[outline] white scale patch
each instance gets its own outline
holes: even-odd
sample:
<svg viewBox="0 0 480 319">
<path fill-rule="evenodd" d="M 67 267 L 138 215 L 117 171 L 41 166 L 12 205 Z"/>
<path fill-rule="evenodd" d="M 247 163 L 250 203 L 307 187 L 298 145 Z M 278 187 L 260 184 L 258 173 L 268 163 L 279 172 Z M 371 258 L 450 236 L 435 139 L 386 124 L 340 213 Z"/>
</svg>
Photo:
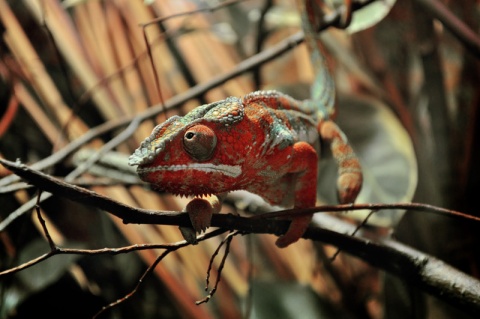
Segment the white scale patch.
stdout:
<svg viewBox="0 0 480 319">
<path fill-rule="evenodd" d="M 242 172 L 240 165 L 231 166 L 233 165 L 226 165 L 222 164 L 220 165 L 216 165 L 208 163 L 194 163 L 196 164 L 184 165 L 169 165 L 153 167 L 142 168 L 138 168 L 137 173 L 163 171 L 161 170 L 170 171 L 195 170 L 206 172 L 218 172 L 231 177 L 238 177 Z"/>
</svg>

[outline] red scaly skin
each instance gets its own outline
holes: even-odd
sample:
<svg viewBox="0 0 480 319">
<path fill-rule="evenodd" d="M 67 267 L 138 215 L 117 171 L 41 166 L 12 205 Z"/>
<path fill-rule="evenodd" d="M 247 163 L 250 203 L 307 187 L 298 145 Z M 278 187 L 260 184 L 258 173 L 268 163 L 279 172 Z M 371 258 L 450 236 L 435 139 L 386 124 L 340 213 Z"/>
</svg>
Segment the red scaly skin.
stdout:
<svg viewBox="0 0 480 319">
<path fill-rule="evenodd" d="M 315 206 L 317 177 L 317 153 L 313 145 L 319 141 L 318 127 L 326 128 L 326 137 L 336 145 L 336 149 L 346 161 L 342 161 L 347 165 L 340 165 L 341 173 L 360 175 L 360 167 L 356 158 L 336 125 L 317 117 L 308 105 L 275 91 L 258 91 L 247 95 L 242 99 L 232 98 L 198 107 L 183 117 L 173 117 L 155 128 L 151 136 L 147 138 L 130 158 L 130 165 L 138 165 L 137 171 L 141 179 L 152 184 L 157 188 L 174 194 L 200 196 L 225 193 L 230 191 L 242 189 L 258 194 L 272 204 L 279 205 L 292 205 L 298 209 Z M 207 227 L 212 214 L 220 209 L 220 205 L 209 205 L 210 200 L 197 198 L 192 201 L 187 209 L 190 214 L 195 230 L 200 231 Z M 294 218 L 289 229 L 277 242 L 278 246 L 285 247 L 299 239 L 303 234 L 312 216 Z M 359 185 L 347 185 L 347 192 L 358 193 Z"/>
</svg>

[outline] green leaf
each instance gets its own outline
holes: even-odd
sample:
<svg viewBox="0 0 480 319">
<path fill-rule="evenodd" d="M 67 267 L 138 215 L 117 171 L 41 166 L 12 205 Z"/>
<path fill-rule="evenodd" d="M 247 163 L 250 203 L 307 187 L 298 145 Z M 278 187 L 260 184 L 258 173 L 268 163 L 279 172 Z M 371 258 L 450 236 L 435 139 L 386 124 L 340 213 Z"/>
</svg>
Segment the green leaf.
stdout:
<svg viewBox="0 0 480 319">
<path fill-rule="evenodd" d="M 351 33 L 358 32 L 364 30 L 373 26 L 382 20 L 390 11 L 393 6 L 396 2 L 396 0 L 384 0 L 382 1 L 375 1 L 364 7 L 358 10 L 353 13 L 352 20 L 350 24 L 346 30 Z M 334 8 L 337 8 L 344 5 L 345 1 L 343 0 L 331 0 L 326 2 L 330 2 Z"/>
</svg>

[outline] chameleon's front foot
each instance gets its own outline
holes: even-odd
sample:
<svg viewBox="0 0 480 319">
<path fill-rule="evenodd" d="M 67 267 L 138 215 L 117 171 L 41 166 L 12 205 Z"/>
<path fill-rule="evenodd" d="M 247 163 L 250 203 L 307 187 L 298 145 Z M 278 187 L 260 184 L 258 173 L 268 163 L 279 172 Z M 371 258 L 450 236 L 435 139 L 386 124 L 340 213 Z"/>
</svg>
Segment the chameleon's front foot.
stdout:
<svg viewBox="0 0 480 319">
<path fill-rule="evenodd" d="M 315 206 L 316 199 L 317 179 L 317 165 L 318 157 L 314 148 L 306 142 L 298 142 L 293 145 L 293 155 L 290 163 L 292 168 L 290 172 L 296 174 L 295 187 L 295 208 L 305 208 Z M 278 247 L 283 248 L 297 241 L 301 238 L 308 227 L 313 215 L 309 215 L 299 216 L 295 216 L 292 220 L 286 233 L 277 239 L 276 244 Z"/>
<path fill-rule="evenodd" d="M 207 228 L 210 227 L 213 214 L 219 212 L 221 207 L 221 198 L 214 195 L 210 196 L 207 196 L 203 198 L 195 198 L 188 203 L 185 209 L 188 214 L 191 223 L 191 227 L 180 227 L 181 234 L 187 242 L 194 245 L 197 244 L 196 234 L 206 231 Z"/>
<path fill-rule="evenodd" d="M 276 244 L 279 248 L 284 248 L 297 241 L 302 237 L 308 226 L 311 220 L 313 215 L 304 216 L 296 217 L 292 220 L 290 225 L 286 233 L 277 239 Z"/>
</svg>

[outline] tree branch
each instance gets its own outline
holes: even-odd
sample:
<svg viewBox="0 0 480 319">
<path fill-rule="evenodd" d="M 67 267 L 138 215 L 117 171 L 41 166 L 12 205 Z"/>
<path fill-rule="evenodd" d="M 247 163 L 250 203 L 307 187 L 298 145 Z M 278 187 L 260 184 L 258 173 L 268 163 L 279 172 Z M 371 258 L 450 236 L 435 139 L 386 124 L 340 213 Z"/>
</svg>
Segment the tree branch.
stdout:
<svg viewBox="0 0 480 319">
<path fill-rule="evenodd" d="M 322 228 L 315 226 L 310 226 L 302 238 L 334 245 L 344 251 L 360 258 L 376 267 L 391 273 L 401 278 L 406 282 L 419 288 L 465 311 L 476 315 L 480 315 L 480 282 L 476 279 L 465 274 L 435 258 L 390 239 L 379 239 L 375 242 L 365 238 L 343 235 L 353 231 L 337 220 L 329 225 L 326 214 L 322 219 Z M 69 184 L 37 171 L 33 170 L 22 164 L 0 159 L 0 163 L 39 188 L 84 204 L 91 205 L 103 209 L 120 218 L 126 223 L 138 223 L 189 226 L 190 222 L 186 213 L 166 211 L 156 211 L 134 208 L 123 204 L 89 190 Z M 428 205 L 420 204 L 366 204 L 358 205 L 323 206 L 306 210 L 287 210 L 249 218 L 226 214 L 215 214 L 212 219 L 212 226 L 224 229 L 237 230 L 243 233 L 267 233 L 279 235 L 285 232 L 288 226 L 288 221 L 272 219 L 274 217 L 286 217 L 301 214 L 324 211 L 364 209 L 370 207 L 377 209 L 394 208 L 419 209 L 429 212 L 435 212 L 458 218 L 467 218 L 468 215 L 443 209 Z M 342 234 L 338 232 L 339 227 L 343 227 Z M 477 222 L 478 218 L 468 217 Z"/>
<path fill-rule="evenodd" d="M 174 211 L 163 211 L 135 208 L 124 204 L 85 188 L 74 185 L 58 179 L 31 168 L 21 163 L 0 159 L 0 163 L 8 169 L 40 189 L 65 198 L 102 209 L 122 219 L 124 223 L 176 225 L 181 226 L 190 226 L 190 221 L 186 213 Z M 446 209 L 426 204 L 416 203 L 397 203 L 393 204 L 357 204 L 329 205 L 300 209 L 290 209 L 268 213 L 261 214 L 247 219 L 257 219 L 257 223 L 262 219 L 285 218 L 321 212 L 340 212 L 358 210 L 405 209 L 410 209 L 449 216 L 453 218 L 468 219 L 474 221 L 480 222 L 480 217 L 469 215 L 456 211 Z M 232 216 L 232 220 L 222 220 L 218 226 L 216 221 L 212 220 L 212 226 L 222 227 L 224 222 L 229 224 L 235 221 L 235 226 L 242 221 L 242 217 Z M 278 234 L 282 234 L 285 228 L 272 228 L 269 225 L 267 233 Z M 263 225 L 254 231 L 247 229 L 239 229 L 239 230 L 258 233 L 266 225 Z M 248 221 L 246 225 L 249 227 L 256 227 Z"/>
</svg>

